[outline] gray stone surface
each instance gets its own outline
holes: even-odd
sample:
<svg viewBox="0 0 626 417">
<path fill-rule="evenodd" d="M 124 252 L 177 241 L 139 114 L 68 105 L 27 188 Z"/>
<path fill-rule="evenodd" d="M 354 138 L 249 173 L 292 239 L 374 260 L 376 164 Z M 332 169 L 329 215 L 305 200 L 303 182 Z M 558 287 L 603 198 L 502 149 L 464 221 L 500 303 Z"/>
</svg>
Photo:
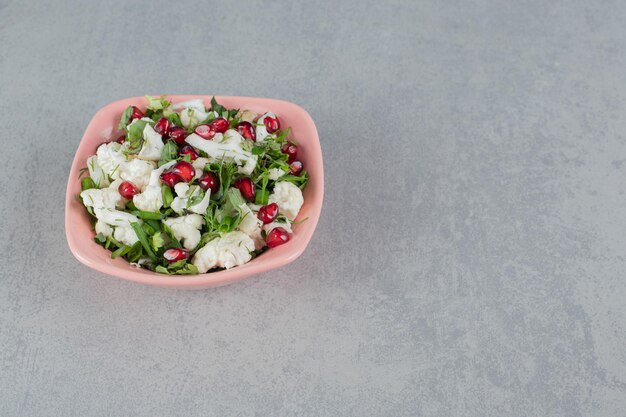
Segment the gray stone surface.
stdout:
<svg viewBox="0 0 626 417">
<path fill-rule="evenodd" d="M 0 112 L 3 125 L 0 218 L 0 416 L 43 416 L 622 416 L 626 414 L 626 194 L 626 35 L 624 2 L 557 1 L 343 2 L 221 2 L 204 6 L 182 2 L 49 2 L 0 0 Z M 79 139 L 93 113 L 112 100 L 146 93 L 191 93 L 263 96 L 287 99 L 305 106 L 317 123 L 325 157 L 327 197 L 318 229 L 304 256 L 287 267 L 218 289 L 192 293 L 149 287 L 110 278 L 78 264 L 66 246 L 63 223 L 66 176 Z"/>
</svg>

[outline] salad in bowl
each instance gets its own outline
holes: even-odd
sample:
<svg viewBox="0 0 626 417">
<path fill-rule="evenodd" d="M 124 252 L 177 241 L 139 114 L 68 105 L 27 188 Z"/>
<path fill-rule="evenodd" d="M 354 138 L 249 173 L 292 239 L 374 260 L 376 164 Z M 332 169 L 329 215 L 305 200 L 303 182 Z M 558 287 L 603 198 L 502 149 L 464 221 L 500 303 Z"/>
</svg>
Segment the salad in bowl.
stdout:
<svg viewBox="0 0 626 417">
<path fill-rule="evenodd" d="M 282 126 L 279 116 L 270 111 L 260 114 L 250 110 L 226 108 L 213 99 L 207 108 L 202 98 L 173 103 L 166 97 L 146 97 L 146 103 L 128 106 L 122 113 L 117 127 L 121 133 L 117 139 L 100 144 L 86 160 L 86 166 L 81 172 L 81 190 L 78 197 L 91 218 L 95 241 L 111 252 L 111 258 L 123 258 L 134 266 L 169 275 L 187 275 L 219 271 L 245 264 L 269 249 L 290 243 L 292 224 L 306 221 L 297 218 L 304 203 L 303 193 L 309 178 L 300 158 L 298 145 L 287 126 Z"/>
</svg>

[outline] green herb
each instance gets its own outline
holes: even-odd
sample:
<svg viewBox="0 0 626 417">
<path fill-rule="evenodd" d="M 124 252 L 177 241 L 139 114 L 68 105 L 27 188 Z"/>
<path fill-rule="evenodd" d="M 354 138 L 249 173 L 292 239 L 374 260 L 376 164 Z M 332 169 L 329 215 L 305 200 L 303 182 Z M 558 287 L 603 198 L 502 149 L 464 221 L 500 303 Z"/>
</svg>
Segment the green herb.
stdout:
<svg viewBox="0 0 626 417">
<path fill-rule="evenodd" d="M 158 212 L 155 212 L 141 211 L 136 210 L 131 212 L 134 215 L 142 219 L 147 220 L 162 220 L 164 217 L 164 215 Z"/>
<path fill-rule="evenodd" d="M 97 187 L 93 180 L 89 177 L 86 177 L 82 179 L 81 184 L 81 188 L 84 192 L 84 190 L 97 188 Z"/>
<path fill-rule="evenodd" d="M 223 106 L 217 103 L 215 97 L 212 97 L 211 102 L 211 110 L 216 112 L 220 115 L 221 115 L 225 112 L 228 112 L 228 110 Z"/>
<path fill-rule="evenodd" d="M 171 125 L 182 127 L 182 123 L 179 114 L 174 112 L 174 113 L 169 114 L 166 116 L 168 120 L 173 124 Z"/>
<path fill-rule="evenodd" d="M 309 179 L 307 171 L 303 171 L 299 176 L 289 175 L 288 175 L 281 177 L 281 181 L 285 181 L 293 183 L 301 189 L 303 189 L 306 185 L 307 184 Z"/>
<path fill-rule="evenodd" d="M 106 237 L 101 233 L 99 233 L 95 235 L 94 239 L 97 243 L 104 244 L 106 241 Z"/>
<path fill-rule="evenodd" d="M 165 96 L 157 97 L 159 98 L 146 95 L 145 97 L 148 102 L 147 108 L 151 110 L 156 111 L 158 111 L 163 110 L 169 107 L 170 103 L 166 98 Z"/>
<path fill-rule="evenodd" d="M 171 189 L 168 185 L 164 184 L 161 185 L 161 186 L 163 205 L 165 208 L 169 208 L 174 198 Z"/>
<path fill-rule="evenodd" d="M 164 233 L 158 232 L 152 236 L 151 240 L 151 244 L 154 251 L 156 252 L 165 245 L 166 241 L 163 234 Z"/>
<path fill-rule="evenodd" d="M 146 253 L 151 259 L 156 260 L 156 256 L 152 250 L 148 241 L 148 239 L 143 229 L 140 224 L 136 222 L 132 222 L 131 225 L 137 236 Z"/>
<path fill-rule="evenodd" d="M 269 191 L 266 189 L 257 189 L 256 192 L 255 200 L 255 204 L 260 205 L 267 205 L 269 200 Z"/>
<path fill-rule="evenodd" d="M 173 140 L 168 140 L 165 144 L 162 150 L 160 158 L 158 162 L 159 167 L 169 162 L 178 158 L 178 148 L 176 144 Z"/>
<path fill-rule="evenodd" d="M 168 265 L 165 267 L 160 265 L 155 268 L 155 272 L 171 275 L 193 275 L 199 273 L 198 269 L 192 264 L 187 262 L 187 260 L 181 260 Z"/>
<path fill-rule="evenodd" d="M 141 242 L 136 242 L 131 248 L 124 256 L 124 258 L 130 262 L 137 262 L 142 256 L 143 252 L 143 248 Z"/>
<path fill-rule="evenodd" d="M 118 125 L 118 129 L 121 130 L 125 129 L 129 122 L 132 114 L 133 110 L 132 106 L 128 106 L 124 111 L 121 116 L 120 121 Z"/>
<path fill-rule="evenodd" d="M 139 119 L 138 119 L 126 127 L 127 132 L 125 144 L 129 144 L 124 148 L 124 153 L 128 155 L 131 154 L 137 154 L 141 150 L 143 143 L 143 131 L 148 121 Z"/>
<path fill-rule="evenodd" d="M 120 256 L 124 256 L 126 254 L 131 250 L 131 246 L 125 245 L 123 245 L 120 247 L 111 254 L 111 258 L 114 259 L 115 259 Z"/>
<path fill-rule="evenodd" d="M 162 224 L 163 231 L 165 234 L 169 239 L 168 246 L 174 247 L 177 248 L 182 248 L 182 246 L 179 241 L 175 238 L 174 234 L 170 227 L 164 222 Z"/>
<path fill-rule="evenodd" d="M 187 208 L 192 207 L 198 204 L 203 200 L 204 196 L 204 192 L 200 191 L 198 194 L 190 198 L 188 198 L 186 206 Z M 195 192 L 193 188 L 190 188 L 188 196 L 189 195 L 193 195 L 194 191 Z M 194 187 L 199 187 L 197 186 L 191 186 Z"/>
</svg>

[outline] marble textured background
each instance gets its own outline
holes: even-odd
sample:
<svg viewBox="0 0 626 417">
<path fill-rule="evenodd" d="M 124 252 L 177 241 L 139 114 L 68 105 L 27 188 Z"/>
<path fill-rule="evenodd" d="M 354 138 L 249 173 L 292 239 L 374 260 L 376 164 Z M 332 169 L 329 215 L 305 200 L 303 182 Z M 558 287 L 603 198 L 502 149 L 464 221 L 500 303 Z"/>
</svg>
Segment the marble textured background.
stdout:
<svg viewBox="0 0 626 417">
<path fill-rule="evenodd" d="M 3 125 L 0 201 L 0 416 L 273 416 L 622 416 L 626 414 L 626 197 L 624 193 L 626 172 L 626 3 L 617 1 L 489 1 L 247 2 L 204 4 L 156 1 L 53 2 L 0 0 L 0 112 Z M 304 256 L 285 268 L 216 290 L 185 292 L 148 287 L 109 278 L 78 264 L 66 247 L 63 222 L 66 176 L 81 133 L 96 110 L 112 100 L 147 93 L 190 93 L 265 96 L 291 100 L 308 109 L 318 126 L 325 158 L 327 194 L 318 230 Z"/>
</svg>

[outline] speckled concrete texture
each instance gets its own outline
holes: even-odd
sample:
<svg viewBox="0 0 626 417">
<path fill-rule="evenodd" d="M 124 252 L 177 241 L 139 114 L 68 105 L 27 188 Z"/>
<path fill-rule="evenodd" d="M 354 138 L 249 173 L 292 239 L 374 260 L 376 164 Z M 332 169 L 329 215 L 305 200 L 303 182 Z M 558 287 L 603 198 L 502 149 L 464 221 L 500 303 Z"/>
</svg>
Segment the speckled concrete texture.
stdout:
<svg viewBox="0 0 626 417">
<path fill-rule="evenodd" d="M 106 1 L 0 1 L 0 112 L 3 126 L 0 201 L 0 416 L 626 416 L 626 101 L 626 3 L 618 1 L 505 1 L 229 2 L 210 3 Z M 89 270 L 71 256 L 64 238 L 63 207 L 66 178 L 75 148 L 90 118 L 102 105 L 122 97 L 163 92 L 261 96 L 287 99 L 305 107 L 317 123 L 325 158 L 327 198 L 317 231 L 304 255 L 285 268 L 218 289 L 196 292 L 160 289 L 117 280 Z"/>
</svg>

